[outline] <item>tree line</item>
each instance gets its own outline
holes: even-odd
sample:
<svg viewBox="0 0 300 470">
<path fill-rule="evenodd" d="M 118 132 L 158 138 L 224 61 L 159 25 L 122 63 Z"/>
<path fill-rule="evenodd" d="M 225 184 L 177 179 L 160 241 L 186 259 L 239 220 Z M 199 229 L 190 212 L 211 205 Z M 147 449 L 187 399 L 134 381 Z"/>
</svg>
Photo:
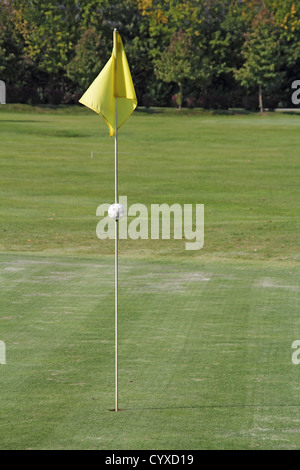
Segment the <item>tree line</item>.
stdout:
<svg viewBox="0 0 300 470">
<path fill-rule="evenodd" d="M 8 102 L 25 102 L 31 104 L 66 104 L 77 103 L 78 99 L 98 74 L 110 56 L 112 49 L 113 28 L 117 28 L 123 40 L 135 87 L 139 104 L 146 106 L 182 106 L 226 109 L 230 107 L 244 107 L 250 109 L 291 105 L 291 84 L 296 79 L 300 79 L 300 23 L 299 0 L 79 0 L 0 0 L 0 78 L 6 82 Z"/>
</svg>

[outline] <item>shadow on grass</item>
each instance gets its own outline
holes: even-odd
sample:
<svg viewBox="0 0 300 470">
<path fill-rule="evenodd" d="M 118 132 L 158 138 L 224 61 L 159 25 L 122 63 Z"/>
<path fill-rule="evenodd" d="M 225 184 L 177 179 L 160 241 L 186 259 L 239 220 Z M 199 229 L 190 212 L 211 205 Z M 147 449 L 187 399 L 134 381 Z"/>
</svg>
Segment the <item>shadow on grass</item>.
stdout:
<svg viewBox="0 0 300 470">
<path fill-rule="evenodd" d="M 156 410 L 170 410 L 175 409 L 173 410 L 180 409 L 212 409 L 241 408 L 271 408 L 300 407 L 300 403 L 296 404 L 289 404 L 279 403 L 277 404 L 234 404 L 212 405 L 214 404 L 209 405 L 205 405 L 183 406 L 178 406 L 144 407 L 139 407 L 123 408 L 117 411 L 126 411 L 151 410 L 155 411 Z"/>
<path fill-rule="evenodd" d="M 218 109 L 192 108 L 184 107 L 180 109 L 173 107 L 153 107 L 147 108 L 142 106 L 138 106 L 135 112 L 149 114 L 180 115 L 231 115 L 229 116 L 236 115 L 252 115 L 259 114 L 258 112 L 244 109 L 242 108 L 232 108 L 221 110 L 223 109 Z"/>
<path fill-rule="evenodd" d="M 6 122 L 24 123 L 40 123 L 40 120 L 22 120 L 8 119 L 2 120 L 1 118 L 1 123 Z M 43 120 L 43 122 L 48 122 L 44 120 Z"/>
</svg>

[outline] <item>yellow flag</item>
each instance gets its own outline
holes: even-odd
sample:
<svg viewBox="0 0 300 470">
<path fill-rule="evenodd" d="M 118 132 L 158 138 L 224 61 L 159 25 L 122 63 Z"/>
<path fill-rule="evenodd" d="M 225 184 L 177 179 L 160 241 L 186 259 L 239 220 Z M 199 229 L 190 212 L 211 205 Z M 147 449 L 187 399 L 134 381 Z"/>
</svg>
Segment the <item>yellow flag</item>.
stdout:
<svg viewBox="0 0 300 470">
<path fill-rule="evenodd" d="M 117 125 L 117 130 L 126 121 L 135 109 L 137 105 L 137 100 L 131 75 L 122 41 L 119 34 L 115 29 L 114 34 L 114 40 L 113 49 L 111 57 L 102 70 L 88 89 L 80 99 L 79 102 L 101 115 L 105 120 L 108 126 L 111 138 L 115 134 Z"/>
</svg>

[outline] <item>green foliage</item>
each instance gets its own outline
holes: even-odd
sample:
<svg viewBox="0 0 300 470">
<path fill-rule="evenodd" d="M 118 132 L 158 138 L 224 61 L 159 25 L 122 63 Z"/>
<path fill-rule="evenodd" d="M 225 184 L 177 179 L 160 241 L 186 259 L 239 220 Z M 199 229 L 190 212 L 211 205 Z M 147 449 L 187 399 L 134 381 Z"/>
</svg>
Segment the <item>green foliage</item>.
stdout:
<svg viewBox="0 0 300 470">
<path fill-rule="evenodd" d="M 105 63 L 107 57 L 102 54 L 108 48 L 104 47 L 104 42 L 101 36 L 94 27 L 89 27 L 88 29 L 84 30 L 80 39 L 75 47 L 75 55 L 67 66 L 67 74 L 70 79 L 81 86 L 83 90 L 87 88 L 95 78 Z"/>
<path fill-rule="evenodd" d="M 24 79 L 24 74 L 28 64 L 23 59 L 22 54 L 24 43 L 21 37 L 13 26 L 13 11 L 10 4 L 4 0 L 0 0 L 0 77 L 8 83 L 6 84 L 13 84 L 18 85 L 20 80 Z"/>
<path fill-rule="evenodd" d="M 245 59 L 245 63 L 239 70 L 235 71 L 235 77 L 244 87 L 249 88 L 255 87 L 265 91 L 271 91 L 278 88 L 285 72 L 280 71 L 283 62 L 283 58 L 280 37 L 280 31 L 279 26 L 275 23 L 273 14 L 264 7 L 256 15 L 252 23 L 251 31 L 247 33 L 243 51 Z"/>
<path fill-rule="evenodd" d="M 182 105 L 182 82 L 187 79 L 192 80 L 194 77 L 192 46 L 190 38 L 180 30 L 178 33 L 174 33 L 172 37 L 168 48 L 163 51 L 160 58 L 155 61 L 155 72 L 158 78 L 159 78 L 166 82 L 173 82 L 177 83 L 179 87 L 178 105 L 180 109 Z"/>
<path fill-rule="evenodd" d="M 16 29 L 22 34 L 25 44 L 25 52 L 36 64 L 39 69 L 54 75 L 58 72 L 65 69 L 68 63 L 70 56 L 70 52 L 74 47 L 78 34 L 76 10 L 78 9 L 77 0 L 65 0 L 62 2 L 49 3 L 36 0 L 22 0 L 22 2 L 15 1 L 14 21 Z"/>
<path fill-rule="evenodd" d="M 300 13 L 299 8 L 296 8 L 296 2 L 293 0 L 281 0 L 273 1 L 269 0 L 274 13 L 274 17 L 280 29 L 280 37 L 285 60 L 283 61 L 287 72 L 291 78 L 290 83 L 294 79 L 299 77 L 300 51 Z"/>
<path fill-rule="evenodd" d="M 0 75 L 10 84 L 38 89 L 43 101 L 47 102 L 47 88 L 55 89 L 64 97 L 83 90 L 101 69 L 112 51 L 112 31 L 116 27 L 122 36 L 140 105 L 146 95 L 155 104 L 167 104 L 176 84 L 180 89 L 183 84 L 183 92 L 197 99 L 202 93 L 244 94 L 243 87 L 250 91 L 259 81 L 269 94 L 274 88 L 284 97 L 291 82 L 300 76 L 300 16 L 294 0 L 113 0 L 61 0 L 54 2 L 34 0 L 0 0 Z"/>
</svg>

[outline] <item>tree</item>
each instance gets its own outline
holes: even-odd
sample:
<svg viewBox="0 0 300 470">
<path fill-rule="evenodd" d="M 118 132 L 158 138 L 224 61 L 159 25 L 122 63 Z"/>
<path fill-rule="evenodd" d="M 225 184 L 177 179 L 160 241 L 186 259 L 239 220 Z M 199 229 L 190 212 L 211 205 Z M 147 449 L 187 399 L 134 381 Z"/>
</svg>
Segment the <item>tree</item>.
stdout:
<svg viewBox="0 0 300 470">
<path fill-rule="evenodd" d="M 69 63 L 67 66 L 67 75 L 74 83 L 79 85 L 82 90 L 84 90 L 88 87 L 98 74 L 105 63 L 107 57 L 103 57 L 104 55 L 102 51 L 106 49 L 103 46 L 103 41 L 101 35 L 96 31 L 95 27 L 92 26 L 85 30 L 84 30 L 82 35 L 75 48 L 75 56 Z"/>
<path fill-rule="evenodd" d="M 284 58 L 285 58 L 284 65 L 284 70 L 286 74 L 285 85 L 281 90 L 281 102 L 286 103 L 285 105 L 289 105 L 290 101 L 291 87 L 292 82 L 300 76 L 300 13 L 299 8 L 296 8 L 296 0 L 268 0 L 268 4 L 271 4 L 272 9 L 276 23 L 280 30 L 280 38 L 282 46 Z"/>
<path fill-rule="evenodd" d="M 263 112 L 263 93 L 267 91 L 271 91 L 277 88 L 281 83 L 284 74 L 281 70 L 283 60 L 280 39 L 280 31 L 274 20 L 273 14 L 269 12 L 264 5 L 256 15 L 252 23 L 252 27 L 250 32 L 246 34 L 246 38 L 242 52 L 245 59 L 243 66 L 238 70 L 235 71 L 235 79 L 248 89 L 254 87 L 258 88 L 259 106 L 260 111 Z"/>
<path fill-rule="evenodd" d="M 155 73 L 158 78 L 166 82 L 175 82 L 178 86 L 179 90 L 178 97 L 178 103 L 179 109 L 181 109 L 183 100 L 183 89 L 182 87 L 184 80 L 193 78 L 193 57 L 190 38 L 181 30 L 177 33 L 174 33 L 171 39 L 170 44 L 161 54 L 160 58 L 155 61 Z"/>
<path fill-rule="evenodd" d="M 23 53 L 26 60 L 30 60 L 35 64 L 37 69 L 48 77 L 48 81 L 52 82 L 52 86 L 57 88 L 65 75 L 66 66 L 69 62 L 74 50 L 74 46 L 80 32 L 78 27 L 78 23 L 80 19 L 80 4 L 75 0 L 63 0 L 54 2 L 34 0 L 12 0 L 14 17 L 13 21 L 16 29 L 23 39 L 24 43 L 24 48 Z"/>
<path fill-rule="evenodd" d="M 10 1 L 4 0 L 0 0 L 0 76 L 7 84 L 20 85 L 20 80 L 24 79 L 24 75 L 26 75 L 26 64 L 24 60 L 23 53 L 24 43 L 21 37 L 15 29 L 13 21 L 13 8 Z"/>
</svg>

